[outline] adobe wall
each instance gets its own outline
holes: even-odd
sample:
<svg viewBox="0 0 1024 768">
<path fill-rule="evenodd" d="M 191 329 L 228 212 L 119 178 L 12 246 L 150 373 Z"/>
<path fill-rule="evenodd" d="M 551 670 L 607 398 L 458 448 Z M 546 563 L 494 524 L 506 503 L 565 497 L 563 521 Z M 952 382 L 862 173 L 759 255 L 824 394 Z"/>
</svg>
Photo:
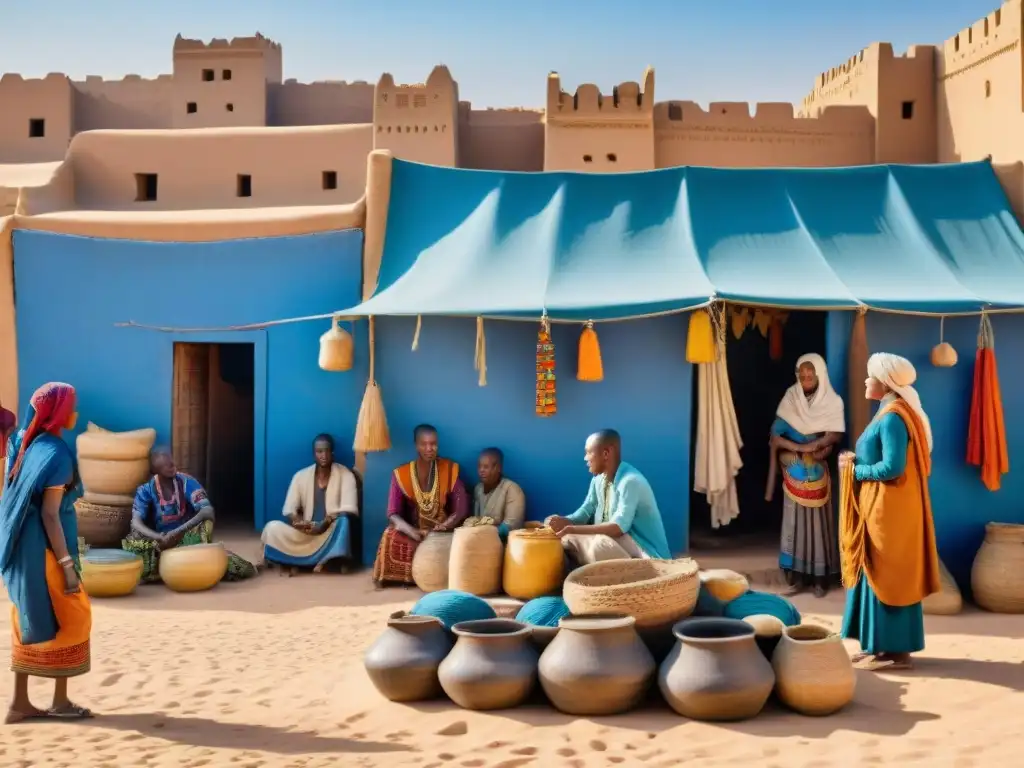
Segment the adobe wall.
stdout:
<svg viewBox="0 0 1024 768">
<path fill-rule="evenodd" d="M 145 79 L 135 74 L 131 74 L 120 80 L 108 80 L 95 76 L 88 76 L 85 81 L 72 81 L 75 132 L 106 129 L 153 129 L 170 127 L 173 86 L 171 75 L 162 75 L 152 79 Z"/>
<path fill-rule="evenodd" d="M 544 113 L 540 110 L 518 109 L 497 109 L 473 110 L 468 102 L 462 102 L 460 106 L 459 123 L 459 165 L 466 168 L 531 172 L 544 171 Z"/>
<path fill-rule="evenodd" d="M 52 73 L 41 79 L 24 79 L 20 75 L 8 73 L 0 77 L 0 163 L 32 163 L 54 161 L 63 158 L 74 131 L 73 118 L 73 92 L 69 79 L 62 74 Z"/>
<path fill-rule="evenodd" d="M 545 118 L 544 169 L 549 171 L 624 172 L 655 168 L 654 115 L 654 69 L 649 67 L 644 71 L 643 86 L 636 82 L 622 82 L 608 95 L 603 95 L 597 85 L 589 83 L 580 85 L 573 94 L 562 91 L 560 76 L 554 72 L 548 75 Z"/>
<path fill-rule="evenodd" d="M 948 39 L 940 47 L 937 57 L 937 157 L 940 162 L 970 161 L 989 156 L 997 163 L 1015 163 L 1024 159 L 1024 106 L 1022 90 L 1022 5 L 1020 0 L 1010 0 L 999 9 Z"/>
<path fill-rule="evenodd" d="M 334 205 L 353 202 L 362 196 L 365 186 L 366 157 L 372 148 L 372 125 L 286 128 L 226 128 L 183 131 L 97 131 L 76 135 L 68 152 L 68 162 L 73 167 L 76 206 L 86 209 L 134 210 L 171 210 L 251 208 L 279 206 Z M 140 189 L 136 174 L 157 174 L 157 200 L 138 201 Z M 252 196 L 240 197 L 239 175 L 249 175 Z M 324 172 L 334 173 L 335 188 L 325 188 Z"/>
<path fill-rule="evenodd" d="M 658 168 L 686 165 L 699 165 L 721 167 L 820 167 L 871 164 L 874 156 L 874 119 L 865 107 L 826 107 L 818 117 L 795 117 L 793 106 L 787 103 L 757 103 L 752 114 L 749 103 L 712 103 L 706 112 L 695 102 L 660 102 L 654 108 L 655 157 Z"/>
<path fill-rule="evenodd" d="M 396 84 L 391 73 L 383 73 L 375 88 L 373 114 L 373 149 L 390 150 L 397 158 L 443 166 L 458 166 L 458 150 L 459 108 L 458 87 L 447 66 L 435 66 L 424 83 L 414 84 Z"/>
<path fill-rule="evenodd" d="M 326 125 L 335 124 L 363 124 L 372 123 L 375 85 L 366 82 L 322 81 L 310 83 L 301 83 L 292 78 L 282 83 L 268 84 L 267 92 L 268 124 L 276 126 Z"/>
</svg>

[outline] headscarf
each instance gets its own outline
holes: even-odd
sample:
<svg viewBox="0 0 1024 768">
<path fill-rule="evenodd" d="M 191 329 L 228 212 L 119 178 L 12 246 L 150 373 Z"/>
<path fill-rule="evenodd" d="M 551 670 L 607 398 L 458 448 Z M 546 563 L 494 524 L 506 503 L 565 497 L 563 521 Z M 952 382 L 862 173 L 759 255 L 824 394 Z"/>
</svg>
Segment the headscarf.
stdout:
<svg viewBox="0 0 1024 768">
<path fill-rule="evenodd" d="M 41 386 L 31 397 L 26 419 L 27 425 L 21 435 L 16 457 L 11 466 L 9 479 L 13 480 L 20 470 L 26 450 L 35 438 L 44 433 L 59 435 L 60 431 L 66 426 L 75 410 L 77 398 L 74 386 L 61 382 L 51 382 Z"/>
<path fill-rule="evenodd" d="M 888 353 L 875 353 L 870 356 L 867 365 L 867 374 L 901 397 L 920 419 L 924 430 L 929 454 L 933 447 L 933 437 L 929 418 L 923 408 L 919 394 L 913 386 L 917 377 L 916 369 L 910 361 L 900 356 Z"/>
<path fill-rule="evenodd" d="M 804 435 L 810 435 L 830 432 L 845 433 L 845 413 L 843 400 L 831 386 L 825 361 L 820 354 L 810 353 L 800 357 L 796 364 L 797 383 L 788 389 L 779 404 L 776 415 L 798 432 Z M 818 380 L 817 390 L 810 397 L 805 393 L 799 379 L 799 368 L 806 363 L 812 365 Z"/>
</svg>

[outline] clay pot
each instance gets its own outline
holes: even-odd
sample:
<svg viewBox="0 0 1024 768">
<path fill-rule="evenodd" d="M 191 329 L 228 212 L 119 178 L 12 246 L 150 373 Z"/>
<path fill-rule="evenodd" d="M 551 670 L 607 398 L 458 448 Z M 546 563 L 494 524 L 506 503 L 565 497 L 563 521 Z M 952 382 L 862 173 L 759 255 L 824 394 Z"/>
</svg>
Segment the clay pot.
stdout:
<svg viewBox="0 0 1024 768">
<path fill-rule="evenodd" d="M 1024 613 L 1024 525 L 1012 524 L 988 523 L 986 527 L 986 535 L 973 563 L 971 578 L 974 599 L 980 607 L 991 612 L 1009 614 Z"/>
<path fill-rule="evenodd" d="M 825 628 L 812 625 L 801 625 L 786 628 L 773 657 L 773 665 L 777 680 L 776 693 L 780 701 L 801 714 L 816 716 L 834 714 L 852 701 L 855 692 L 856 678 L 853 664 L 839 636 Z"/>
<path fill-rule="evenodd" d="M 143 569 L 143 561 L 138 555 L 118 549 L 91 549 L 81 556 L 82 576 L 82 585 L 89 597 L 120 597 L 132 594 L 137 586 Z"/>
<path fill-rule="evenodd" d="M 210 543 L 176 547 L 161 553 L 158 567 L 160 579 L 170 590 L 178 592 L 195 592 L 211 589 L 219 583 L 226 573 L 228 565 L 228 554 L 222 543 Z"/>
<path fill-rule="evenodd" d="M 742 620 L 755 628 L 755 641 L 767 660 L 771 662 L 776 648 L 782 637 L 786 625 L 777 617 L 767 614 L 758 614 L 746 617 Z"/>
<path fill-rule="evenodd" d="M 385 631 L 364 654 L 364 666 L 375 688 L 387 699 L 397 702 L 423 701 L 439 697 L 442 692 L 438 677 L 438 667 L 451 650 L 453 642 L 440 620 L 429 616 L 414 616 L 401 612 L 390 616 Z"/>
<path fill-rule="evenodd" d="M 454 703 L 463 708 L 473 710 L 494 710 L 514 707 L 525 701 L 534 688 L 537 676 L 538 654 L 531 641 L 531 628 L 520 622 L 508 619 L 490 619 L 457 623 L 452 629 L 457 638 L 455 646 L 438 668 L 438 677 L 444 691 Z"/>
<path fill-rule="evenodd" d="M 510 531 L 504 557 L 503 574 L 503 589 L 509 596 L 526 600 L 559 592 L 564 576 L 564 551 L 560 540 L 550 528 Z"/>
<path fill-rule="evenodd" d="M 446 532 L 430 532 L 416 548 L 412 563 L 412 578 L 418 588 L 424 592 L 433 592 L 448 589 L 449 567 L 449 558 L 454 534 Z"/>
<path fill-rule="evenodd" d="M 544 626 L 536 625 L 530 625 L 531 633 L 531 639 L 538 652 L 542 653 L 551 643 L 560 631 L 559 627 Z"/>
<path fill-rule="evenodd" d="M 712 618 L 692 618 L 676 626 L 673 633 L 679 642 L 662 664 L 659 673 L 659 687 L 665 699 L 677 713 L 694 720 L 717 721 L 733 721 L 751 718 L 761 711 L 772 691 L 776 679 L 772 668 L 755 643 L 755 630 L 748 624 L 740 620 Z"/>
<path fill-rule="evenodd" d="M 622 713 L 638 705 L 645 696 L 656 668 L 652 655 L 635 631 L 635 620 L 630 616 L 621 617 L 569 617 L 561 619 L 558 633 L 543 653 L 538 668 L 541 685 L 552 704 L 563 713 L 580 716 L 602 716 Z"/>
</svg>

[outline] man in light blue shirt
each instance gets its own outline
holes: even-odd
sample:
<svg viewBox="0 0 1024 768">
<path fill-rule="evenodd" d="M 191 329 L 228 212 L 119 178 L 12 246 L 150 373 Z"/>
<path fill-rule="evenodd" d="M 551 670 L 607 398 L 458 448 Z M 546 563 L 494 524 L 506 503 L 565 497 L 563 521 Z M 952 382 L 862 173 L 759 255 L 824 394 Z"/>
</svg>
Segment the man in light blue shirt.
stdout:
<svg viewBox="0 0 1024 768">
<path fill-rule="evenodd" d="M 607 560 L 637 558 L 670 559 L 671 555 L 662 519 L 650 484 L 638 470 L 621 459 L 621 438 L 617 432 L 609 429 L 591 435 L 586 442 L 585 459 L 593 478 L 583 506 L 569 516 L 550 516 L 546 522 L 560 538 L 567 553 L 579 565 Z"/>
</svg>

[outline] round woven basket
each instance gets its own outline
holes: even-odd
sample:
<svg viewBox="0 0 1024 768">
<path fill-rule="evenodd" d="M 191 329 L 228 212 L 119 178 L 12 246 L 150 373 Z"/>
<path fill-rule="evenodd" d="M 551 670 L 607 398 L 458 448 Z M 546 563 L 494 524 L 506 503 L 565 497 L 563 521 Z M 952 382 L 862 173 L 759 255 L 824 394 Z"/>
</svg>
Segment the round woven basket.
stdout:
<svg viewBox="0 0 1024 768">
<path fill-rule="evenodd" d="M 557 592 L 564 576 L 564 551 L 560 540 L 551 528 L 510 531 L 504 557 L 503 584 L 505 594 L 526 600 Z"/>
<path fill-rule="evenodd" d="M 91 547 L 120 549 L 122 540 L 129 532 L 132 514 L 132 505 L 104 505 L 91 503 L 80 498 L 75 504 L 79 535 Z"/>
<path fill-rule="evenodd" d="M 931 615 L 952 615 L 959 614 L 962 609 L 962 597 L 958 585 L 944 564 L 940 562 L 940 574 L 941 586 L 940 591 L 925 598 L 922 603 L 923 613 Z"/>
<path fill-rule="evenodd" d="M 1024 525 L 989 523 L 986 527 L 986 535 L 973 563 L 971 579 L 974 598 L 979 606 L 989 611 L 1007 614 L 1024 613 Z"/>
<path fill-rule="evenodd" d="M 128 460 L 116 459 L 101 459 L 79 458 L 78 466 L 82 484 L 86 490 L 95 493 L 109 495 L 134 495 L 138 487 L 148 479 L 150 467 L 148 455 L 140 458 Z"/>
<path fill-rule="evenodd" d="M 453 534 L 445 532 L 430 532 L 426 537 L 417 547 L 412 561 L 412 577 L 417 587 L 424 592 L 433 592 L 448 588 L 449 568 L 449 558 L 453 540 Z"/>
<path fill-rule="evenodd" d="M 147 459 L 156 439 L 156 430 L 151 428 L 122 432 L 110 432 L 90 423 L 85 431 L 76 438 L 76 449 L 79 460 L 85 459 L 106 460 L 130 460 Z"/>
<path fill-rule="evenodd" d="M 700 584 L 697 563 L 688 557 L 674 560 L 656 560 L 638 559 L 605 561 L 583 566 L 571 572 L 564 582 L 563 597 L 572 614 L 578 616 L 613 614 L 634 616 L 638 630 L 658 628 L 675 622 L 690 615 L 695 607 Z"/>
<path fill-rule="evenodd" d="M 471 527 L 459 527 L 454 533 L 449 562 L 449 588 L 480 596 L 495 594 L 501 592 L 503 548 L 497 528 L 492 525 L 479 525 Z"/>
<path fill-rule="evenodd" d="M 786 628 L 773 656 L 772 663 L 776 676 L 776 693 L 780 701 L 799 713 L 814 716 L 823 716 L 835 713 L 852 701 L 856 686 L 855 670 L 839 636 L 825 627 L 805 624 Z"/>
</svg>

